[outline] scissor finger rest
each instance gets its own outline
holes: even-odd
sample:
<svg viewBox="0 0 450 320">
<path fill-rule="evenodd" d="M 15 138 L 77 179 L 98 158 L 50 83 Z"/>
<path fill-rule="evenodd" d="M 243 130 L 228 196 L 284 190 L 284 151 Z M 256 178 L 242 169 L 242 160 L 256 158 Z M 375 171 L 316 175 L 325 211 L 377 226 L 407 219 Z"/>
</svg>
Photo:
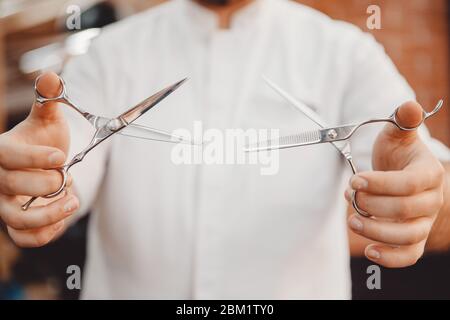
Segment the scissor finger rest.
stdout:
<svg viewBox="0 0 450 320">
<path fill-rule="evenodd" d="M 434 115 L 442 108 L 443 104 L 442 98 L 437 104 L 434 109 L 430 112 L 422 111 L 423 113 L 421 122 L 414 127 L 408 128 L 409 127 L 404 127 L 399 123 L 397 115 L 400 108 L 397 108 L 394 112 L 389 118 L 389 122 L 393 123 L 396 126 L 403 131 L 412 131 L 416 130 L 429 118 Z M 357 199 L 357 191 L 353 191 L 351 200 L 353 208 L 355 209 L 357 213 L 364 217 L 371 217 L 371 215 L 363 210 L 358 206 Z M 353 173 L 356 173 L 354 166 L 352 166 Z"/>
<path fill-rule="evenodd" d="M 48 98 L 44 96 L 39 92 L 38 87 L 38 83 L 41 76 L 40 76 L 35 80 L 34 87 L 36 103 L 43 104 L 50 102 L 58 102 L 67 103 L 68 100 L 66 92 L 66 88 L 65 83 L 63 79 L 59 77 L 59 79 L 61 86 L 60 92 L 58 96 Z"/>
<path fill-rule="evenodd" d="M 54 192 L 47 195 L 41 196 L 44 198 L 52 198 L 57 196 L 63 192 L 66 186 L 68 178 L 68 168 L 66 167 L 60 167 L 62 168 L 53 169 L 60 173 L 62 177 L 62 182 L 58 190 Z M 34 196 L 24 204 L 21 207 L 23 211 L 26 211 L 30 206 L 38 197 Z"/>
<path fill-rule="evenodd" d="M 443 100 L 441 99 L 437 104 L 434 109 L 430 112 L 426 112 L 424 109 L 422 112 L 422 118 L 420 122 L 421 123 L 419 123 L 413 127 L 405 127 L 400 124 L 398 120 L 398 116 L 397 116 L 400 109 L 401 108 L 397 108 L 394 113 L 390 116 L 391 122 L 401 130 L 404 131 L 413 131 L 417 129 L 419 127 L 429 118 L 434 115 L 442 108 L 443 104 Z"/>
</svg>

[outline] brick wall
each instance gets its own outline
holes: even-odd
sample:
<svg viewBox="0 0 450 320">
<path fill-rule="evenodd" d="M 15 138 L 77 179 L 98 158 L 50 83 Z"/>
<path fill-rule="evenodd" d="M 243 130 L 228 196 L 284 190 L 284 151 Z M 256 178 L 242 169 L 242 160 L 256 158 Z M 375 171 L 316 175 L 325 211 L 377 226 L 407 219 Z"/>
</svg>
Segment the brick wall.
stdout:
<svg viewBox="0 0 450 320">
<path fill-rule="evenodd" d="M 449 57 L 449 34 L 447 14 L 448 4 L 446 0 L 296 0 L 299 2 L 315 8 L 327 14 L 333 18 L 348 21 L 357 25 L 365 31 L 370 32 L 385 46 L 387 52 L 402 73 L 407 79 L 416 92 L 418 100 L 427 110 L 431 109 L 442 96 L 446 102 L 446 108 L 438 115 L 427 123 L 433 135 L 450 146 L 450 116 L 449 67 L 448 63 Z M 367 9 L 370 4 L 378 5 L 381 10 L 381 29 L 372 31 L 367 28 L 366 23 L 368 16 Z"/>
</svg>

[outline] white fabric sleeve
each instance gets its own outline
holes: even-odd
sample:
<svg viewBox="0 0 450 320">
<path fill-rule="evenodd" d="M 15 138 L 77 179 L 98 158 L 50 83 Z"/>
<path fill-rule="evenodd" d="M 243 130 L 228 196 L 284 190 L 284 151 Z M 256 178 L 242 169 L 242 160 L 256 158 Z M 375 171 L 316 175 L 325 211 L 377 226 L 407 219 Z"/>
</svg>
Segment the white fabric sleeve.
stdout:
<svg viewBox="0 0 450 320">
<path fill-rule="evenodd" d="M 104 77 L 101 66 L 101 62 L 95 47 L 91 47 L 88 53 L 82 56 L 77 57 L 71 60 L 64 69 L 62 76 L 66 83 L 66 87 L 68 95 L 75 105 L 93 114 L 98 115 L 104 114 L 105 100 L 104 96 L 105 90 L 102 79 Z M 105 170 L 107 159 L 107 155 L 108 143 L 104 142 L 90 152 L 83 161 L 73 166 L 69 171 L 73 178 L 75 189 L 80 200 L 80 209 L 71 222 L 74 222 L 87 213 L 88 209 L 92 206 L 100 187 Z M 76 154 L 83 150 L 88 144 L 92 138 L 95 131 L 88 121 L 68 107 L 65 107 L 65 115 L 68 120 L 70 128 L 71 142 L 69 154 L 69 160 Z"/>
<path fill-rule="evenodd" d="M 387 117 L 400 105 L 407 101 L 415 100 L 415 94 L 404 78 L 399 73 L 397 69 L 382 47 L 371 35 L 360 32 L 358 38 L 354 43 L 350 56 L 352 67 L 351 73 L 348 78 L 347 89 L 343 101 L 342 123 L 351 123 L 376 117 Z M 374 142 L 383 125 L 374 124 L 365 126 L 358 130 L 357 134 L 352 137 L 351 145 L 355 163 L 359 171 L 364 171 L 372 169 L 371 160 L 372 150 Z M 422 126 L 419 131 L 421 138 L 435 155 L 442 161 L 450 161 L 450 151 L 446 146 L 431 137 L 426 127 Z"/>
</svg>

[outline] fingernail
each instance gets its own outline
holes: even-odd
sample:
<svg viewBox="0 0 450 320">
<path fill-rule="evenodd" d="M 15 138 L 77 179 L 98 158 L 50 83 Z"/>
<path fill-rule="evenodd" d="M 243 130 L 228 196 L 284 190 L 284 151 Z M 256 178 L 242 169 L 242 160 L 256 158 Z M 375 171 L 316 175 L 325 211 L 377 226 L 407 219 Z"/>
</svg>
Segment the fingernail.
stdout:
<svg viewBox="0 0 450 320">
<path fill-rule="evenodd" d="M 78 207 L 78 201 L 75 197 L 71 197 L 65 204 L 63 208 L 65 212 L 70 212 L 74 210 Z"/>
<path fill-rule="evenodd" d="M 354 176 L 351 180 L 351 185 L 353 189 L 358 190 L 363 190 L 367 188 L 368 186 L 368 181 L 363 178 L 359 176 Z"/>
<path fill-rule="evenodd" d="M 351 192 L 349 188 L 348 187 L 345 191 L 344 195 L 346 200 L 349 201 L 351 201 Z"/>
<path fill-rule="evenodd" d="M 368 258 L 374 259 L 377 260 L 375 259 L 380 259 L 381 255 L 378 251 L 372 248 L 368 250 L 367 253 L 366 252 Z"/>
<path fill-rule="evenodd" d="M 57 151 L 52 153 L 51 153 L 48 158 L 49 162 L 53 165 L 57 165 L 63 162 L 64 160 L 64 154 L 63 156 L 62 152 Z"/>
<path fill-rule="evenodd" d="M 353 216 L 350 220 L 349 224 L 350 224 L 351 229 L 355 231 L 360 232 L 363 230 L 363 225 L 362 221 L 355 216 Z"/>
</svg>

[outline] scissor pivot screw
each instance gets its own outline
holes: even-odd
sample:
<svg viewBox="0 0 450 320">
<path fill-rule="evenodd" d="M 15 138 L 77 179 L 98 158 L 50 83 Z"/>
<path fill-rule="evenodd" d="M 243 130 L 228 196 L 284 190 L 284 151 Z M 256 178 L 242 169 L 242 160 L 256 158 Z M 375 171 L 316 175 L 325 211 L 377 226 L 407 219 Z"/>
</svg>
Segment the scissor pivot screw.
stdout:
<svg viewBox="0 0 450 320">
<path fill-rule="evenodd" d="M 108 129 L 112 131 L 116 131 L 120 129 L 123 125 L 121 121 L 118 119 L 111 119 L 107 124 Z"/>
<path fill-rule="evenodd" d="M 331 139 L 333 139 L 333 140 L 337 138 L 338 134 L 337 134 L 336 130 L 332 129 L 327 132 L 327 136 Z"/>
</svg>

